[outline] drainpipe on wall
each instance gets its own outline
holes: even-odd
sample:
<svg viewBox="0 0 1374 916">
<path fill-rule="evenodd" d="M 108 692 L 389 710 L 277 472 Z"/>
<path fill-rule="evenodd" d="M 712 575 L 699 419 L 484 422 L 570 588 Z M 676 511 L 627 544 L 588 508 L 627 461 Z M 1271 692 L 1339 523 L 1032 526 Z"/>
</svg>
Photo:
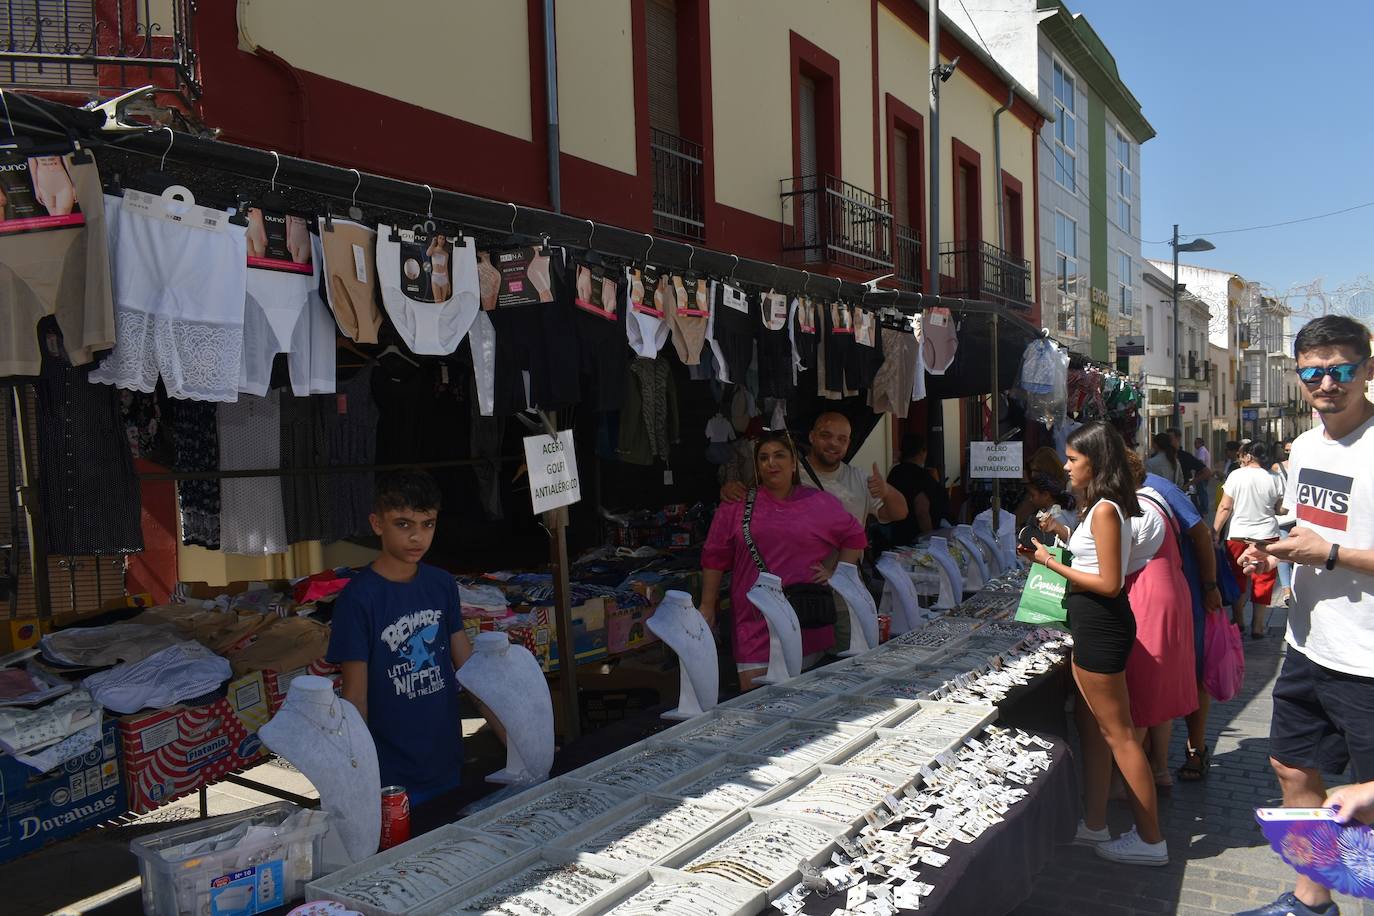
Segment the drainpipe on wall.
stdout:
<svg viewBox="0 0 1374 916">
<path fill-rule="evenodd" d="M 1002 176 L 1000 126 L 999 121 L 1001 115 L 1011 110 L 1015 99 L 1015 90 L 1009 87 L 1007 103 L 996 110 L 993 115 L 994 163 L 997 193 L 996 208 L 998 224 L 998 248 L 1006 251 L 1005 200 L 1005 190 Z M 1032 142 L 1039 142 L 1037 131 Z"/>
<path fill-rule="evenodd" d="M 555 11 L 555 0 L 544 0 L 543 26 L 544 30 L 547 110 L 548 135 L 547 140 L 549 179 L 550 209 L 556 213 L 561 213 L 561 192 L 558 81 Z"/>
</svg>

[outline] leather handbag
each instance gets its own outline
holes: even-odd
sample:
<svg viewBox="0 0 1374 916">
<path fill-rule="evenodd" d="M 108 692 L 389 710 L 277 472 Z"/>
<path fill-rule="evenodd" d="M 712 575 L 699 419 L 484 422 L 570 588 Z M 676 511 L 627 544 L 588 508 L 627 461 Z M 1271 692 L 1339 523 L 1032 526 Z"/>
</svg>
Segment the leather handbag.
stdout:
<svg viewBox="0 0 1374 916">
<path fill-rule="evenodd" d="M 837 618 L 837 608 L 833 591 L 828 584 L 812 583 L 800 583 L 783 587 L 783 592 L 796 614 L 801 628 L 812 629 L 834 625 Z M 759 573 L 769 572 L 754 541 L 751 531 L 751 521 L 757 493 L 757 488 L 750 488 L 746 498 L 742 524 L 743 538 Z"/>
</svg>

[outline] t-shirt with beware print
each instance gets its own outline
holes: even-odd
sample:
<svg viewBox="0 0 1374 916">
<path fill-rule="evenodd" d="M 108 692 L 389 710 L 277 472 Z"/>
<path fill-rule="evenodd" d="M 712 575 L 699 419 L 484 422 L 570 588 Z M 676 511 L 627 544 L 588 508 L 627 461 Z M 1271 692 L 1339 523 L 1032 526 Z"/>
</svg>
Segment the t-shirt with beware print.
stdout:
<svg viewBox="0 0 1374 916">
<path fill-rule="evenodd" d="M 421 564 L 410 582 L 391 582 L 367 567 L 351 580 L 336 600 L 328 656 L 329 662 L 362 661 L 367 663 L 367 720 L 376 746 L 382 784 L 405 786 L 413 804 L 458 786 L 462 767 L 459 691 L 450 650 L 451 636 L 463 629 L 458 589 L 452 576 L 434 567 Z"/>
<path fill-rule="evenodd" d="M 1374 465 L 1374 419 L 1339 440 L 1328 439 L 1321 425 L 1304 433 L 1293 442 L 1284 506 L 1296 515 L 1297 525 L 1310 528 L 1329 542 L 1351 549 L 1374 549 L 1374 475 L 1368 472 Z M 1294 605 L 1288 614 L 1288 643 L 1325 668 L 1374 678 L 1374 577 L 1342 567 L 1329 571 L 1320 566 L 1296 565 L 1293 577 Z"/>
</svg>

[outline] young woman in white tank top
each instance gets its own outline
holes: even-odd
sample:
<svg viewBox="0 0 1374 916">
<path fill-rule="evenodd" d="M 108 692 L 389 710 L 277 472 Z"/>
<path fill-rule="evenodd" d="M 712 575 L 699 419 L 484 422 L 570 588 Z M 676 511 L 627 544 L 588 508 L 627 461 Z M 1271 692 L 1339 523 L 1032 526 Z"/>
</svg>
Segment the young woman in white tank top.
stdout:
<svg viewBox="0 0 1374 916">
<path fill-rule="evenodd" d="M 1135 619 L 1123 588 L 1131 540 L 1130 519 L 1141 514 L 1123 439 L 1110 424 L 1096 420 L 1077 429 L 1068 437 L 1066 472 L 1083 508 L 1080 522 L 1070 539 L 1071 567 L 1056 561 L 1037 540 L 1033 560 L 1066 577 L 1071 591 L 1064 601 L 1074 642 L 1073 674 L 1079 690 L 1076 714 L 1082 746 L 1086 820 L 1080 823 L 1076 842 L 1094 845 L 1101 857 L 1126 864 L 1165 865 L 1169 859 L 1159 826 L 1156 789 L 1151 767 L 1134 731 L 1124 669 L 1135 640 Z M 1136 823 L 1136 828 L 1113 840 L 1107 829 L 1105 815 L 1113 759 L 1123 775 Z"/>
</svg>

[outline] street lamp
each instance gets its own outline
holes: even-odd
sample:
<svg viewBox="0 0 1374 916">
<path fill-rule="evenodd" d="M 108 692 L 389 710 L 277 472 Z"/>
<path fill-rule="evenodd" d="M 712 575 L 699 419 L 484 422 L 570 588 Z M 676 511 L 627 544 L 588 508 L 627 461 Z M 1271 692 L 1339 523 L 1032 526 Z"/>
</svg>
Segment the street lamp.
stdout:
<svg viewBox="0 0 1374 916">
<path fill-rule="evenodd" d="M 1173 256 L 1173 270 L 1172 303 L 1174 324 L 1173 331 L 1173 400 L 1171 426 L 1182 429 L 1179 386 L 1180 368 L 1179 335 L 1180 319 L 1178 298 L 1179 252 L 1201 252 L 1214 250 L 1215 246 L 1204 238 L 1197 238 L 1185 243 L 1180 244 L 1178 224 L 1174 224 L 1171 245 Z"/>
</svg>

